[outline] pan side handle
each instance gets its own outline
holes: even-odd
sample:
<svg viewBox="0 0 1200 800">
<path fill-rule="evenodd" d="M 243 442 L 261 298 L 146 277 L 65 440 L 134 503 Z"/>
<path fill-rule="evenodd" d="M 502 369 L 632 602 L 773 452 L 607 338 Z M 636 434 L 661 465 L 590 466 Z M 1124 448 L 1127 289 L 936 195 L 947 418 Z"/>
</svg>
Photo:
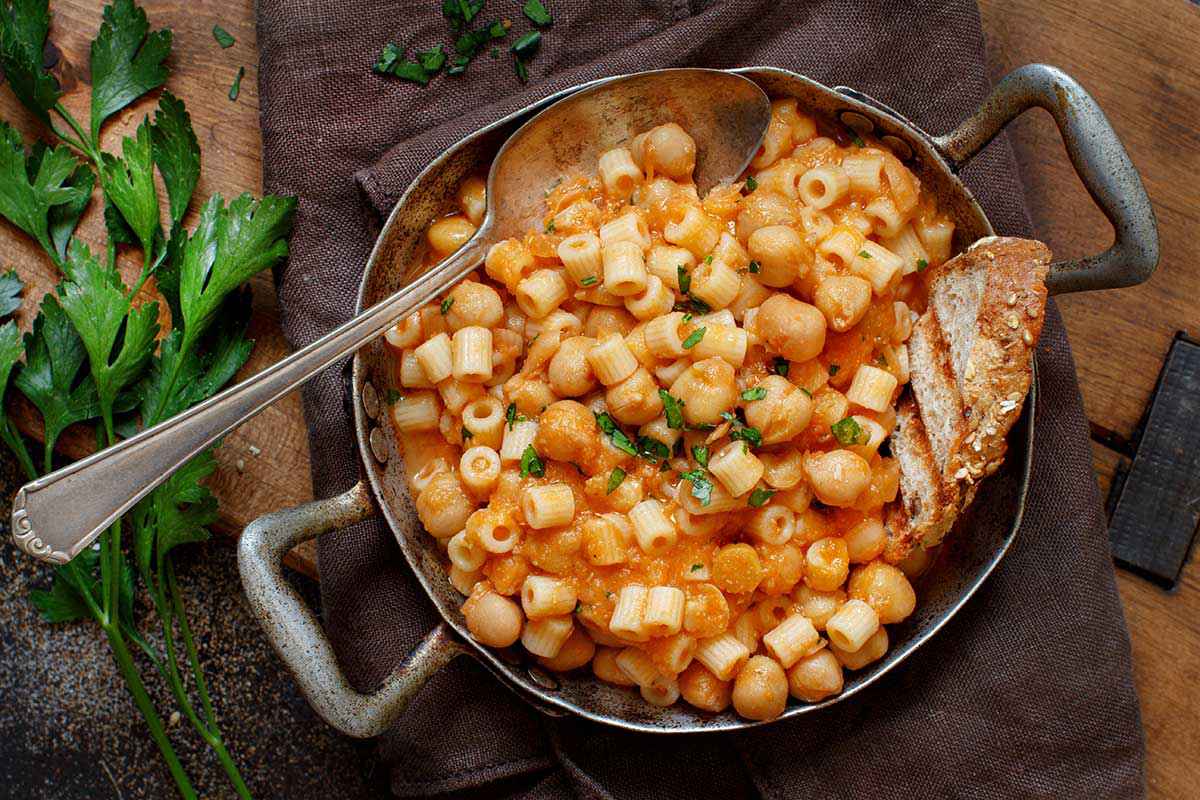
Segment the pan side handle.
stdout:
<svg viewBox="0 0 1200 800">
<path fill-rule="evenodd" d="M 330 643 L 317 618 L 282 575 L 283 556 L 301 542 L 366 519 L 376 512 L 367 486 L 362 481 L 343 494 L 260 517 L 246 528 L 239 542 L 238 560 L 241 578 L 250 606 L 277 654 L 294 675 L 301 690 L 315 711 L 328 723 L 349 736 L 364 738 L 379 735 L 400 716 L 423 685 L 446 663 L 467 651 L 442 621 L 417 646 L 405 661 L 394 669 L 375 692 L 364 694 L 355 690 L 342 672 Z"/>
<path fill-rule="evenodd" d="M 978 110 L 950 133 L 932 138 L 936 147 L 957 172 L 1016 116 L 1033 107 L 1043 108 L 1053 116 L 1068 155 L 1085 188 L 1113 226 L 1115 236 L 1113 245 L 1101 254 L 1053 263 L 1046 283 L 1052 294 L 1129 286 L 1147 281 L 1159 261 L 1159 242 L 1155 216 L 1141 180 L 1128 155 L 1100 107 L 1079 83 L 1056 67 L 1034 63 L 1015 70 L 1000 80 Z"/>
</svg>

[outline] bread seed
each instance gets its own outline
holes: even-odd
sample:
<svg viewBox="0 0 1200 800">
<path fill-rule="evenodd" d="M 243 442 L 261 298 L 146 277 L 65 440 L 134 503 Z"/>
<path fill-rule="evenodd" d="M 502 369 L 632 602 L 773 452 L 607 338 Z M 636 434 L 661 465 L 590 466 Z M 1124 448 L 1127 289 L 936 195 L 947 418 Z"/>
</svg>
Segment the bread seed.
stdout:
<svg viewBox="0 0 1200 800">
<path fill-rule="evenodd" d="M 1015 315 L 1011 316 L 1007 319 L 1007 324 L 1009 328 L 1014 330 L 1018 328 L 1020 324 L 1018 319 Z"/>
</svg>

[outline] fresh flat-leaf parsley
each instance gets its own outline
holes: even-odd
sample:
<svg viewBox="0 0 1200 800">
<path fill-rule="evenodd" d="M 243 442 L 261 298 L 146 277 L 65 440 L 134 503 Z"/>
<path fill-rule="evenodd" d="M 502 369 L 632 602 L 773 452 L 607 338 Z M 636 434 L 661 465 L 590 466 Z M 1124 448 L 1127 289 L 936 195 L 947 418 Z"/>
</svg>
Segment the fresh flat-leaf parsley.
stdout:
<svg viewBox="0 0 1200 800">
<path fill-rule="evenodd" d="M 514 68 L 518 77 L 523 83 L 528 82 L 528 63 L 536 53 L 540 45 L 541 39 L 541 32 L 535 30 L 527 33 L 516 41 L 511 47 L 511 51 L 514 57 Z"/>
<path fill-rule="evenodd" d="M 173 224 L 179 224 L 187 210 L 200 176 L 200 148 L 191 123 L 190 117 L 181 101 L 169 92 L 165 91 L 161 95 L 151 131 L 153 161 L 158 168 L 167 191 L 170 217 Z"/>
<path fill-rule="evenodd" d="M 750 507 L 758 508 L 766 504 L 775 493 L 774 491 L 764 489 L 760 487 L 756 487 L 752 492 L 749 498 L 748 503 Z"/>
<path fill-rule="evenodd" d="M 772 364 L 772 369 L 774 373 L 784 377 L 788 376 L 790 369 L 790 364 L 787 359 L 781 356 L 774 357 Z"/>
<path fill-rule="evenodd" d="M 749 192 L 754 192 L 758 187 L 758 183 L 753 176 L 748 176 L 745 183 L 746 190 Z"/>
<path fill-rule="evenodd" d="M 690 566 L 689 572 L 694 573 L 704 570 L 704 565 L 701 563 L 695 563 Z"/>
<path fill-rule="evenodd" d="M 758 261 L 753 260 L 749 262 L 748 269 L 751 274 L 756 274 L 760 273 L 761 267 Z"/>
<path fill-rule="evenodd" d="M 626 472 L 619 467 L 615 467 L 611 472 L 607 483 L 606 494 L 610 494 L 620 486 L 626 477 Z"/>
<path fill-rule="evenodd" d="M 766 397 L 767 391 L 765 387 L 755 387 L 755 388 L 744 390 L 741 394 L 741 399 L 748 402 L 760 400 Z"/>
<path fill-rule="evenodd" d="M 15 271 L 10 269 L 7 273 L 0 275 L 0 318 L 12 313 L 20 307 L 22 300 L 21 295 L 24 285 Z"/>
<path fill-rule="evenodd" d="M 709 461 L 709 452 L 707 446 L 700 445 L 696 445 L 692 447 L 691 451 L 693 458 L 700 467 L 707 468 Z"/>
<path fill-rule="evenodd" d="M 160 237 L 158 196 L 155 186 L 151 125 L 147 117 L 137 129 L 135 138 L 123 137 L 122 158 L 103 153 L 99 173 L 105 197 L 114 204 L 146 254 L 152 253 L 156 237 Z"/>
<path fill-rule="evenodd" d="M 445 64 L 447 59 L 447 55 L 441 44 L 437 44 L 433 48 L 423 51 L 419 51 L 415 54 L 418 63 L 425 72 L 432 75 L 440 70 Z"/>
<path fill-rule="evenodd" d="M 597 277 L 593 275 L 589 275 L 584 277 L 580 282 L 580 286 L 589 287 L 595 285 L 598 281 Z"/>
<path fill-rule="evenodd" d="M 538 454 L 532 444 L 527 446 L 521 457 L 520 464 L 520 476 L 523 478 L 532 475 L 535 477 L 544 477 L 545 473 L 544 465 Z"/>
<path fill-rule="evenodd" d="M 527 0 L 522 9 L 524 15 L 536 26 L 543 27 L 551 25 L 553 20 L 549 12 L 540 0 Z"/>
<path fill-rule="evenodd" d="M 50 16 L 46 0 L 27 0 L 0 4 L 0 65 L 9 85 L 21 103 L 34 113 L 45 123 L 49 123 L 48 111 L 55 107 L 61 93 L 57 80 L 43 68 L 43 55 L 50 26 Z"/>
<path fill-rule="evenodd" d="M 828 368 L 828 373 L 830 377 L 836 376 L 841 369 L 840 365 L 836 364 L 830 364 Z"/>
<path fill-rule="evenodd" d="M 850 416 L 830 425 L 830 430 L 838 442 L 843 445 L 863 445 L 869 442 L 869 435 L 856 420 Z"/>
<path fill-rule="evenodd" d="M 684 405 L 683 401 L 678 399 L 673 396 L 665 389 L 659 389 L 658 394 L 663 404 L 666 420 L 670 429 L 683 430 L 684 424 L 682 409 Z"/>
<path fill-rule="evenodd" d="M 677 276 L 679 289 L 680 293 L 686 295 L 690 292 L 691 280 L 690 274 L 683 265 L 677 265 Z"/>
<path fill-rule="evenodd" d="M 694 331 L 683 341 L 682 346 L 685 350 L 693 348 L 703 339 L 707 329 L 703 326 L 698 328 Z"/>
<path fill-rule="evenodd" d="M 918 272 L 923 272 L 928 266 L 927 260 L 922 258 L 917 260 L 916 265 Z"/>
<path fill-rule="evenodd" d="M 688 480 L 691 484 L 691 493 L 694 498 L 699 501 L 702 506 L 710 505 L 713 488 L 713 484 L 702 469 L 691 470 L 680 474 L 681 479 Z"/>
<path fill-rule="evenodd" d="M 81 164 L 67 147 L 62 145 L 52 149 L 42 148 L 27 157 L 21 135 L 6 123 L 0 120 L 0 214 L 35 239 L 55 262 L 61 266 L 61 257 L 51 238 L 51 210 L 60 204 L 76 202 L 82 187 L 70 187 L 71 182 Z M 86 188 L 89 194 L 92 185 L 88 182 Z"/>
<path fill-rule="evenodd" d="M 245 70 L 244 66 L 239 66 L 239 67 L 229 91 L 228 96 L 230 101 L 236 101 L 240 93 L 241 82 L 245 74 Z"/>
<path fill-rule="evenodd" d="M 637 441 L 637 449 L 640 456 L 654 463 L 658 463 L 670 458 L 671 452 L 669 447 L 664 443 L 658 440 L 648 436 L 640 436 Z"/>
<path fill-rule="evenodd" d="M 214 24 L 212 31 L 212 35 L 222 49 L 226 49 L 234 45 L 236 42 L 235 38 L 218 24 Z"/>
<path fill-rule="evenodd" d="M 104 121 L 144 94 L 162 85 L 169 73 L 164 63 L 170 52 L 172 34 L 170 30 L 151 31 L 145 12 L 130 0 L 115 0 L 104 8 L 102 25 L 91 47 L 90 62 L 92 83 L 91 106 L 91 143 L 94 149 L 99 150 L 99 132 Z"/>
<path fill-rule="evenodd" d="M 386 394 L 386 401 L 388 405 L 393 405 L 403 399 L 402 393 L 394 387 L 389 387 Z"/>
<path fill-rule="evenodd" d="M 440 312 L 442 316 L 446 315 L 453 305 L 455 298 L 451 296 L 444 299 L 440 305 Z"/>
<path fill-rule="evenodd" d="M 505 418 L 508 430 L 513 430 L 514 424 L 518 419 L 518 415 L 515 403 L 514 401 L 507 406 L 505 414 Z"/>
</svg>

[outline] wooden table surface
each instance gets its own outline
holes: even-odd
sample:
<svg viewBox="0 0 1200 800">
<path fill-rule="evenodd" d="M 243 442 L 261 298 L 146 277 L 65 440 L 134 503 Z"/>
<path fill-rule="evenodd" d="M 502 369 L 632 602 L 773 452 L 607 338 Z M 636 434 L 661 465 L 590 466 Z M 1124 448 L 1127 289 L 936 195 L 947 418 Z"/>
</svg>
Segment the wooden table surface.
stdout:
<svg viewBox="0 0 1200 800">
<path fill-rule="evenodd" d="M 1104 492 L 1141 415 L 1175 330 L 1200 333 L 1200 236 L 1200 130 L 1194 112 L 1200 105 L 1200 7 L 1187 0 L 1114 0 L 1082 3 L 1069 0 L 980 0 L 992 79 L 1022 64 L 1039 61 L 1057 65 L 1076 77 L 1098 99 L 1141 173 L 1159 218 L 1163 260 L 1152 281 L 1132 289 L 1067 296 L 1059 300 L 1074 347 L 1086 411 L 1095 431 L 1118 449 L 1093 442 L 1096 473 Z M 153 26 L 175 30 L 170 89 L 186 101 L 203 151 L 203 176 L 196 196 L 262 191 L 253 0 L 194 0 L 188 4 L 144 0 Z M 1177 590 L 1168 593 L 1135 576 L 1117 571 L 1133 644 L 1134 667 L 1147 737 L 1150 795 L 1157 798 L 1195 797 L 1200 773 L 1200 566 L 1192 559 Z M 298 396 L 289 396 L 228 437 L 218 452 L 219 468 L 212 487 L 222 502 L 222 530 L 234 534 L 257 515 L 311 499 L 307 443 Z M 1011 127 L 1037 232 L 1060 257 L 1094 253 L 1111 243 L 1111 231 L 1073 173 L 1048 114 L 1029 113 Z M 86 71 L 88 45 L 100 19 L 98 0 L 54 0 L 53 40 L 63 55 L 67 106 L 83 118 L 88 94 L 77 78 Z M 243 374 L 255 373 L 287 352 L 269 276 L 254 280 L 255 314 L 251 333 L 258 345 Z M 27 297 L 40 297 L 55 281 L 51 264 L 7 225 L 0 222 L 0 252 L 32 286 Z M 6 90 L 0 90 L 0 115 L 30 137 L 39 129 Z M 145 100 L 122 113 L 110 126 L 106 141 L 131 132 L 154 104 Z M 100 242 L 103 228 L 94 202 L 81 228 L 86 241 Z M 241 64 L 248 70 L 237 103 L 227 100 L 226 90 Z M 238 39 L 227 51 L 217 47 L 210 33 L 217 22 Z M 293 566 L 316 575 L 312 548 L 296 553 Z M 85 448 L 85 437 L 68 437 L 62 449 L 73 456 Z M 26 431 L 37 431 L 31 415 L 24 413 Z"/>
</svg>

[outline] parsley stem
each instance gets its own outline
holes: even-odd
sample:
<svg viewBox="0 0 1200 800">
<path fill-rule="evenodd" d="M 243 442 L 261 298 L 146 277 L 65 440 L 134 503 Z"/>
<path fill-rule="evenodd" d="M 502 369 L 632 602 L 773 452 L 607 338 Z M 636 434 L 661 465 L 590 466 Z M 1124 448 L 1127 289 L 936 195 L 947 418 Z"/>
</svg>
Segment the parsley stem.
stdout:
<svg viewBox="0 0 1200 800">
<path fill-rule="evenodd" d="M 64 141 L 89 157 L 98 168 L 101 162 L 98 142 L 89 142 L 89 138 L 70 112 L 61 102 L 57 102 L 52 109 L 64 120 L 77 136 L 78 141 L 64 136 L 55 130 L 56 134 Z"/>
<path fill-rule="evenodd" d="M 22 469 L 30 481 L 39 477 L 30 455 L 21 434 L 16 428 L 11 419 L 5 418 L 0 429 L 0 435 L 16 457 Z"/>
</svg>

